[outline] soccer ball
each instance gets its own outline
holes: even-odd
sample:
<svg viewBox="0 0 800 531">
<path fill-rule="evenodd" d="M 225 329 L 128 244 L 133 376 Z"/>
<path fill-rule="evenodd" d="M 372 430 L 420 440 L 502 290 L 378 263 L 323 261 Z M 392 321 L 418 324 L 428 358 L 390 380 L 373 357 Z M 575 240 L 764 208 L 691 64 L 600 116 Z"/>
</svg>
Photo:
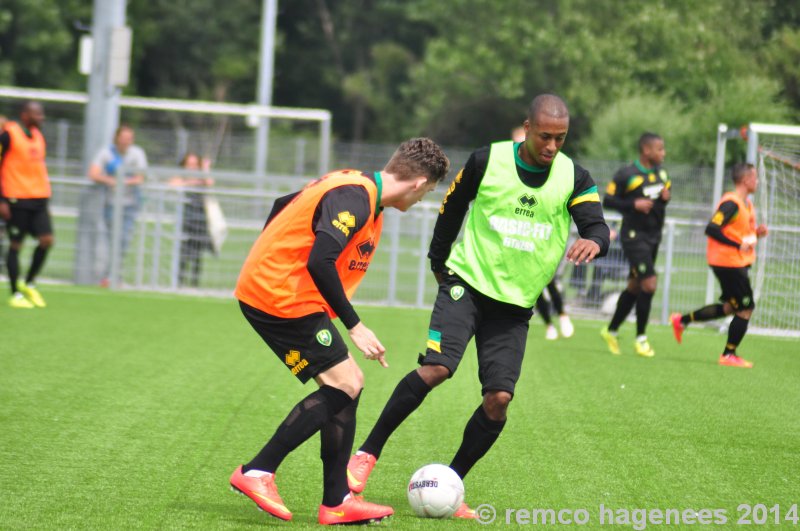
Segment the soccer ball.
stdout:
<svg viewBox="0 0 800 531">
<path fill-rule="evenodd" d="M 461 479 L 456 472 L 447 466 L 440 464 L 428 464 L 417 470 L 412 476 L 409 482 L 407 492 L 408 499 L 412 509 L 419 517 L 442 518 L 447 518 L 453 515 L 463 502 L 464 498 L 464 487 Z"/>
</svg>

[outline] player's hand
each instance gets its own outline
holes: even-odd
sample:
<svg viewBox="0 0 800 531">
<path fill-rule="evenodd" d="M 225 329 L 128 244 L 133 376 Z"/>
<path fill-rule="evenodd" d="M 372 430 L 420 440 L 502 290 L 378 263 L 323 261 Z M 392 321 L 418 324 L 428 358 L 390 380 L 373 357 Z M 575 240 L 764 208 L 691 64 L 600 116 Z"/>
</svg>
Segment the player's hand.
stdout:
<svg viewBox="0 0 800 531">
<path fill-rule="evenodd" d="M 6 201 L 2 200 L 4 201 L 0 201 L 0 219 L 2 219 L 6 221 L 10 220 L 11 215 L 10 212 L 10 207 L 9 205 Z"/>
<path fill-rule="evenodd" d="M 645 214 L 649 213 L 653 206 L 653 201 L 649 199 L 645 198 L 638 198 L 634 200 L 634 209 Z"/>
<path fill-rule="evenodd" d="M 578 239 L 570 248 L 567 252 L 566 257 L 568 261 L 575 264 L 576 266 L 582 263 L 587 264 L 595 258 L 600 251 L 600 246 L 594 241 L 586 239 Z"/>
<path fill-rule="evenodd" d="M 348 331 L 351 339 L 357 348 L 364 353 L 364 358 L 372 360 L 376 360 L 384 367 L 388 367 L 388 363 L 384 360 L 385 349 L 374 333 L 361 322 L 360 322 Z"/>
<path fill-rule="evenodd" d="M 443 280 L 443 276 L 442 272 L 438 271 L 434 271 L 433 273 L 437 284 L 441 284 Z"/>
<path fill-rule="evenodd" d="M 768 229 L 766 225 L 762 224 L 756 228 L 756 234 L 759 239 L 768 235 Z"/>
<path fill-rule="evenodd" d="M 671 196 L 671 192 L 670 188 L 664 187 L 661 191 L 660 197 L 663 201 L 667 202 L 670 200 Z"/>
<path fill-rule="evenodd" d="M 747 253 L 753 250 L 754 248 L 754 244 L 749 241 L 743 241 L 740 245 L 738 250 L 742 253 Z"/>
</svg>

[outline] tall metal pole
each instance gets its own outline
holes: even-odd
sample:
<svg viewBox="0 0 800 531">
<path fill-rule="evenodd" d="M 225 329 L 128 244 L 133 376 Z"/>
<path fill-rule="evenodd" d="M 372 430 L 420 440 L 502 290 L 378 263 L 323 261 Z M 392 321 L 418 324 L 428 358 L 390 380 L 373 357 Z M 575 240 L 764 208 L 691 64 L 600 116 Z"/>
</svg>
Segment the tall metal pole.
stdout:
<svg viewBox="0 0 800 531">
<path fill-rule="evenodd" d="M 103 146 L 109 143 L 119 120 L 119 89 L 111 84 L 109 74 L 111 67 L 112 31 L 114 27 L 123 26 L 125 22 L 126 0 L 94 0 L 92 31 L 93 44 L 92 67 L 88 82 L 88 101 L 85 111 L 83 165 L 84 174 L 88 169 L 91 159 Z M 95 272 L 98 243 L 98 238 L 102 238 L 103 205 L 101 195 L 92 187 L 88 187 L 82 196 L 77 235 L 75 259 L 75 283 L 89 284 L 97 281 Z"/>
<path fill-rule="evenodd" d="M 125 25 L 126 0 L 94 0 L 92 32 L 93 43 L 92 70 L 88 80 L 88 102 L 86 106 L 84 136 L 84 169 L 88 169 L 89 163 L 94 155 L 104 146 L 109 143 L 112 135 L 119 122 L 119 103 L 120 89 L 111 84 L 109 76 L 111 65 L 111 48 L 112 28 Z"/>
<path fill-rule="evenodd" d="M 259 105 L 270 106 L 272 102 L 275 39 L 277 12 L 277 0 L 263 0 L 262 5 L 261 32 L 261 38 L 257 102 Z M 255 171 L 260 183 L 261 177 L 265 175 L 267 166 L 269 134 L 270 123 L 269 118 L 261 117 L 257 128 L 255 152 L 256 152 Z"/>
</svg>

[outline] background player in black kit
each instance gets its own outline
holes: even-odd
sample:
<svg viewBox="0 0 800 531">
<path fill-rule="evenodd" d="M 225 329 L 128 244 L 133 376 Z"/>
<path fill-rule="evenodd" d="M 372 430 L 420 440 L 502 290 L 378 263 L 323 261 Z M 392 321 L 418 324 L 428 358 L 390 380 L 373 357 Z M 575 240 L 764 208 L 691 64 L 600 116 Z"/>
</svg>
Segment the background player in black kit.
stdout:
<svg viewBox="0 0 800 531">
<path fill-rule="evenodd" d="M 657 283 L 657 277 L 654 266 L 661 238 L 667 204 L 670 200 L 671 184 L 667 173 L 661 166 L 665 157 L 664 140 L 657 134 L 646 132 L 639 139 L 639 158 L 631 164 L 620 168 L 609 185 L 603 203 L 604 207 L 619 211 L 623 216 L 620 238 L 624 253 L 630 265 L 629 283 L 620 296 L 611 323 L 600 332 L 612 354 L 620 354 L 617 331 L 632 309 L 636 305 L 637 337 L 634 345 L 636 354 L 645 357 L 652 357 L 655 353 L 647 340 L 646 328 Z"/>
</svg>

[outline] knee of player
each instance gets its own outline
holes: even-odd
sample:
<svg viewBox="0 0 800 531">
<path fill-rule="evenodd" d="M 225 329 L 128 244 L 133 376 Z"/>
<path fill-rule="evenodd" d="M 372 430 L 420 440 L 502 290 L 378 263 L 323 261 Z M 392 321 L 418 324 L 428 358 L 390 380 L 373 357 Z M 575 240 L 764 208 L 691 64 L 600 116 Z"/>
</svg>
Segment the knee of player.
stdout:
<svg viewBox="0 0 800 531">
<path fill-rule="evenodd" d="M 746 320 L 750 320 L 753 311 L 753 307 L 748 309 L 741 310 L 737 312 L 736 311 L 736 315 L 742 319 Z"/>
<path fill-rule="evenodd" d="M 509 405 L 513 398 L 513 394 L 506 391 L 488 391 L 484 396 L 484 408 L 488 416 L 493 420 L 499 420 L 504 419 Z"/>
<path fill-rule="evenodd" d="M 432 388 L 442 383 L 450 377 L 450 372 L 448 368 L 442 365 L 430 364 L 432 365 L 423 365 L 417 369 L 418 374 L 427 385 Z"/>
<path fill-rule="evenodd" d="M 657 288 L 657 276 L 652 276 L 646 278 L 642 280 L 641 285 L 641 290 L 646 293 L 654 293 Z"/>
<path fill-rule="evenodd" d="M 54 244 L 54 239 L 53 235 L 47 235 L 39 237 L 39 245 L 43 248 L 49 248 L 53 246 Z"/>
</svg>

